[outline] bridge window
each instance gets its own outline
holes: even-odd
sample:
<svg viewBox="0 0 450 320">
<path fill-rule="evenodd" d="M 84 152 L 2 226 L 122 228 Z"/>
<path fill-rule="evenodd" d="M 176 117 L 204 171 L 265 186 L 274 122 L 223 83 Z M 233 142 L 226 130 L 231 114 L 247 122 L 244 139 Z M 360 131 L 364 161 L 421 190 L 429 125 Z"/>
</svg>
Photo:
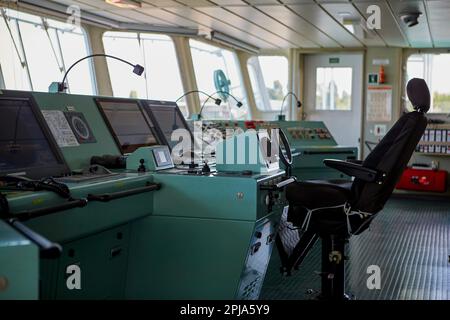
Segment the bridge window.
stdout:
<svg viewBox="0 0 450 320">
<path fill-rule="evenodd" d="M 431 97 L 431 107 L 429 112 L 440 113 L 450 113 L 450 84 L 448 80 L 448 76 L 450 73 L 450 54 L 413 54 L 407 59 L 406 78 L 406 82 L 415 77 L 424 79 L 427 83 L 430 89 Z M 408 100 L 408 102 L 408 108 L 413 109 Z"/>
<path fill-rule="evenodd" d="M 128 97 L 146 99 L 174 101 L 182 95 L 184 91 L 181 80 L 175 48 L 172 40 L 169 36 L 144 33 L 106 32 L 104 35 L 103 40 L 106 53 L 112 55 L 128 60 L 133 63 L 139 63 L 145 67 L 145 73 L 141 78 L 132 73 L 129 66 L 110 59 L 107 62 L 112 84 L 113 94 L 118 97 Z M 187 111 L 185 100 L 183 99 L 178 102 L 179 107 L 186 117 Z"/>
<path fill-rule="evenodd" d="M 245 118 L 248 108 L 245 94 L 242 83 L 242 78 L 237 57 L 234 52 L 215 46 L 191 39 L 190 46 L 198 89 L 221 99 L 227 102 L 218 107 L 214 102 L 209 99 L 203 94 L 199 94 L 201 105 L 205 105 L 201 114 L 206 118 L 223 119 L 240 119 Z M 218 91 L 223 91 L 227 86 L 231 94 L 244 105 L 240 108 L 236 107 L 236 101 L 225 94 L 213 94 Z"/>
<path fill-rule="evenodd" d="M 288 61 L 286 57 L 282 56 L 261 56 L 250 58 L 247 63 L 256 105 L 261 111 L 279 111 L 281 108 L 282 100 L 287 93 L 288 81 Z"/>
<path fill-rule="evenodd" d="M 351 110 L 352 82 L 352 68 L 344 67 L 320 67 L 316 69 L 316 105 L 315 103 L 316 110 Z"/>
<path fill-rule="evenodd" d="M 47 92 L 50 83 L 61 81 L 66 69 L 74 62 L 88 54 L 86 36 L 81 28 L 73 25 L 8 9 L 0 9 L 0 40 L 1 44 L 0 57 L 0 87 L 3 86 L 7 89 L 30 90 Z M 79 64 L 68 76 L 67 82 L 69 93 L 94 94 L 95 90 L 91 61 L 87 61 Z"/>
</svg>

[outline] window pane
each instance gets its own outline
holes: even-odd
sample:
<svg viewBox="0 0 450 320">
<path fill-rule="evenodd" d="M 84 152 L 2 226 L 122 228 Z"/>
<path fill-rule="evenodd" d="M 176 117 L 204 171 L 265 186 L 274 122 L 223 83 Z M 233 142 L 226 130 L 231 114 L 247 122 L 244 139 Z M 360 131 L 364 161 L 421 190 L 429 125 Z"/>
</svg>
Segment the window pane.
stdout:
<svg viewBox="0 0 450 320">
<path fill-rule="evenodd" d="M 431 107 L 429 112 L 442 113 L 450 113 L 450 87 L 448 79 L 448 75 L 450 71 L 450 54 L 416 54 L 409 57 L 407 63 L 407 81 L 415 77 L 425 79 L 430 89 L 431 97 Z M 408 102 L 408 106 L 411 110 L 412 108 L 409 101 Z"/>
<path fill-rule="evenodd" d="M 1 45 L 0 54 L 0 66 L 4 81 L 7 89 L 30 90 L 29 80 L 27 75 L 26 70 L 21 64 L 20 58 L 19 58 L 15 49 L 6 25 L 3 19 L 0 17 L 0 41 Z M 17 29 L 12 26 L 11 27 L 16 42 L 18 38 L 17 33 Z"/>
<path fill-rule="evenodd" d="M 248 67 L 256 104 L 259 109 L 269 111 L 276 111 L 281 109 L 281 105 L 284 97 L 288 91 L 288 61 L 286 57 L 282 56 L 261 56 L 249 58 Z"/>
<path fill-rule="evenodd" d="M 351 110 L 352 80 L 352 68 L 332 67 L 321 67 L 316 69 L 316 110 Z"/>
<path fill-rule="evenodd" d="M 64 60 L 67 69 L 71 63 L 89 54 L 85 40 L 85 36 L 81 29 L 72 25 L 47 19 L 49 37 L 43 26 L 43 21 L 41 17 L 7 9 L 6 13 L 9 18 L 9 23 L 21 57 L 18 57 L 6 25 L 3 19 L 0 19 L 0 42 L 2 46 L 0 54 L 0 62 L 7 89 L 13 89 L 30 90 L 30 79 L 35 91 L 48 91 L 49 85 L 53 82 L 62 80 L 63 75 L 62 64 Z M 68 77 L 69 92 L 73 93 L 94 94 L 94 83 L 90 60 L 75 67 Z M 17 26 L 20 30 L 31 79 L 28 78 L 27 69 L 21 65 L 21 58 L 25 63 L 25 58 L 21 50 L 21 44 Z"/>
<path fill-rule="evenodd" d="M 147 73 L 147 72 L 141 77 L 134 74 L 130 66 L 121 62 L 108 58 L 107 61 L 114 96 L 119 97 L 129 97 L 146 99 L 147 97 L 146 85 L 144 77 Z M 109 32 L 104 35 L 103 40 L 106 54 L 112 55 L 131 62 L 131 63 L 144 65 L 142 53 L 138 42 L 136 33 L 112 33 Z"/>
<path fill-rule="evenodd" d="M 226 99 L 228 103 L 224 103 L 220 106 L 215 106 L 214 101 L 208 100 L 202 113 L 206 118 L 225 119 L 231 118 L 236 119 L 245 118 L 248 108 L 242 84 L 242 79 L 236 54 L 234 52 L 194 40 L 190 40 L 190 46 L 198 89 L 210 95 L 219 90 L 215 88 L 214 76 L 214 72 L 218 70 L 222 70 L 227 78 L 230 82 L 230 93 L 244 104 L 241 108 L 236 108 L 236 101 L 231 98 Z M 202 94 L 198 94 L 202 105 L 206 101 L 207 97 Z"/>
<path fill-rule="evenodd" d="M 135 97 L 147 99 L 174 101 L 178 99 L 184 92 L 181 80 L 175 48 L 172 39 L 166 35 L 146 34 L 139 34 L 140 40 L 137 33 L 107 32 L 103 38 L 106 53 L 119 57 L 134 63 L 139 63 L 145 67 L 145 72 L 142 78 L 133 74 L 129 66 L 114 60 L 108 59 L 108 64 L 113 90 L 114 96 L 127 97 Z M 184 114 L 187 115 L 187 110 L 184 98 L 177 103 Z"/>
<path fill-rule="evenodd" d="M 57 61 L 52 51 L 48 37 L 42 27 L 20 21 L 19 26 L 22 36 L 25 51 L 27 55 L 27 60 L 30 71 L 34 91 L 41 91 L 46 92 L 51 83 L 57 81 L 61 81 L 63 75 L 58 66 Z"/>
<path fill-rule="evenodd" d="M 81 29 L 77 28 L 70 32 L 58 30 L 58 34 L 63 54 L 64 62 L 66 69 L 70 67 L 75 62 L 81 58 L 89 55 L 85 37 Z M 86 59 L 75 66 L 69 73 L 67 80 L 69 87 L 70 93 L 75 94 L 95 94 L 92 66 L 92 60 Z"/>
</svg>

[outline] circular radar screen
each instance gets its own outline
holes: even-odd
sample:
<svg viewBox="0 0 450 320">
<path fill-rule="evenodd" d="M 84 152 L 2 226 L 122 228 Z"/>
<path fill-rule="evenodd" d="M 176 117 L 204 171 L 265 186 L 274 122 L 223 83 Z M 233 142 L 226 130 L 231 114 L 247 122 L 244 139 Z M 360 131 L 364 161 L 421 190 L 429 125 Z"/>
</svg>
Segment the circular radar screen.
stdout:
<svg viewBox="0 0 450 320">
<path fill-rule="evenodd" d="M 73 132 L 77 139 L 80 144 L 87 143 L 95 143 L 96 140 L 84 116 L 82 112 L 64 112 L 65 115 Z"/>
</svg>

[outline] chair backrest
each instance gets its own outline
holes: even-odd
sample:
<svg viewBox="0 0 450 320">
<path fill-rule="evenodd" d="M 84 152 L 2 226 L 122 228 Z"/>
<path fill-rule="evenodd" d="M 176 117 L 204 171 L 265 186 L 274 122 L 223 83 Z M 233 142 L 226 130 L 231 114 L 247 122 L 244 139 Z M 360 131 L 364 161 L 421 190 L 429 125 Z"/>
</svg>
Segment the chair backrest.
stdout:
<svg viewBox="0 0 450 320">
<path fill-rule="evenodd" d="M 355 179 L 352 185 L 352 197 L 351 204 L 353 209 L 371 213 L 377 213 L 383 208 L 386 202 L 391 195 L 397 183 L 408 163 L 427 126 L 427 119 L 424 114 L 430 109 L 430 93 L 426 82 L 422 79 L 414 78 L 409 81 L 407 85 L 407 91 L 408 97 L 414 107 L 415 111 L 404 114 L 393 126 L 362 163 L 364 167 L 376 169 L 386 174 L 383 184 L 371 183 Z"/>
</svg>

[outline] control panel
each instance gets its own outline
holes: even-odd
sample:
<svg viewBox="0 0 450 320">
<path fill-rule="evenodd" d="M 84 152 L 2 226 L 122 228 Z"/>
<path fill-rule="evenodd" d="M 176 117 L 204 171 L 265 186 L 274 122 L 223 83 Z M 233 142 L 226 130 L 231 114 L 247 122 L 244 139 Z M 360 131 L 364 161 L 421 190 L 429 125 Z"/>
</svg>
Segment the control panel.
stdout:
<svg viewBox="0 0 450 320">
<path fill-rule="evenodd" d="M 132 153 L 127 156 L 126 162 L 126 166 L 127 170 L 132 170 L 140 172 L 153 171 L 158 171 L 173 168 L 174 165 L 170 151 L 168 146 L 154 146 L 150 147 L 142 147 L 136 150 Z"/>
<path fill-rule="evenodd" d="M 327 128 L 307 128 L 299 126 L 300 127 L 291 127 L 287 128 L 287 132 L 289 136 L 292 140 L 331 140 L 332 142 L 332 137 L 330 133 Z"/>
<path fill-rule="evenodd" d="M 264 129 L 268 131 L 279 128 L 285 132 L 292 147 L 301 146 L 336 146 L 337 144 L 330 132 L 323 122 L 319 121 L 235 121 L 209 120 L 211 121 L 193 122 L 192 128 L 198 132 L 203 132 L 203 140 L 211 141 L 218 137 L 216 135 L 221 133 L 223 138 L 228 137 L 234 134 L 238 134 L 251 129 L 256 131 Z"/>
</svg>

